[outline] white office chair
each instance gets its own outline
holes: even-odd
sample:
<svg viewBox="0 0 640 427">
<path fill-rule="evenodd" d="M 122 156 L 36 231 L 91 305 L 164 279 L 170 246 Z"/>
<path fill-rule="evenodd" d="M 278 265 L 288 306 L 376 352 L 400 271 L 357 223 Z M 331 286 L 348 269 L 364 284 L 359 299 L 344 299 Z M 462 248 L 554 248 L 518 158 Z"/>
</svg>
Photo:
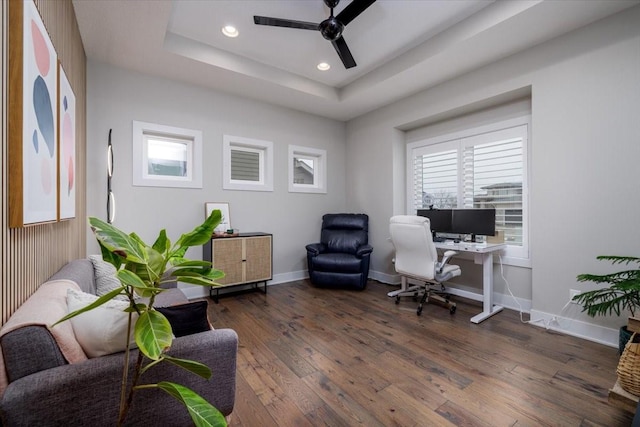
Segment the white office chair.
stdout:
<svg viewBox="0 0 640 427">
<path fill-rule="evenodd" d="M 388 296 L 396 298 L 398 304 L 401 296 L 412 296 L 417 299 L 418 294 L 423 294 L 416 312 L 419 316 L 422 312 L 423 304 L 431 299 L 438 301 L 453 314 L 456 309 L 456 304 L 449 301 L 448 296 L 441 296 L 445 289 L 442 283 L 461 274 L 461 268 L 457 265 L 449 265 L 448 260 L 458 253 L 449 249 L 444 254 L 442 260 L 438 262 L 438 255 L 433 241 L 428 218 L 410 215 L 398 215 L 390 218 L 390 231 L 391 239 L 396 251 L 394 260 L 395 270 L 402 275 L 402 286 L 400 290 L 389 292 Z M 407 287 L 407 278 L 412 278 L 425 282 L 420 286 Z M 434 284 L 440 289 L 431 289 Z"/>
</svg>

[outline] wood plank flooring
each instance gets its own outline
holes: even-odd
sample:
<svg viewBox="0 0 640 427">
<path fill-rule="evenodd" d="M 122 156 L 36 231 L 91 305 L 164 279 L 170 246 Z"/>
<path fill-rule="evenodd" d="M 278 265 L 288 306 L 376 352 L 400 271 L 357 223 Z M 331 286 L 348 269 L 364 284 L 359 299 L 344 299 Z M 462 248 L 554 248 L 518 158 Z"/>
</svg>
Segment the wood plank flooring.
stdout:
<svg viewBox="0 0 640 427">
<path fill-rule="evenodd" d="M 420 318 L 414 313 L 417 303 L 405 297 L 399 305 L 385 295 L 392 287 L 373 281 L 361 292 L 315 288 L 306 280 L 268 287 L 268 295 L 256 292 L 221 298 L 218 305 L 209 300 L 209 315 L 214 327 L 235 329 L 239 336 L 236 402 L 230 425 L 247 427 L 288 426 L 560 426 L 630 426 L 633 415 L 607 403 L 607 395 L 616 378 L 617 353 L 616 349 L 521 323 L 518 313 L 507 309 L 478 325 L 470 323 L 469 318 L 481 311 L 481 303 L 454 297 L 459 307 L 454 315 L 436 304 L 427 304 Z"/>
</svg>

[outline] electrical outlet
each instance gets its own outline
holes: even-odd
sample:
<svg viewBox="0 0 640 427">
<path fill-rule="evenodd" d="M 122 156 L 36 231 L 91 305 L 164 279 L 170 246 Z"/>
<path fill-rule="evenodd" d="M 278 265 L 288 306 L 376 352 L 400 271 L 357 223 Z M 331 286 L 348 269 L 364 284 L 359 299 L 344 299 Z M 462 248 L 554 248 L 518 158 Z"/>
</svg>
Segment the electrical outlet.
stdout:
<svg viewBox="0 0 640 427">
<path fill-rule="evenodd" d="M 581 294 L 581 292 L 580 290 L 570 289 L 570 299 L 572 303 L 577 304 L 577 302 L 572 299 L 577 295 Z"/>
</svg>

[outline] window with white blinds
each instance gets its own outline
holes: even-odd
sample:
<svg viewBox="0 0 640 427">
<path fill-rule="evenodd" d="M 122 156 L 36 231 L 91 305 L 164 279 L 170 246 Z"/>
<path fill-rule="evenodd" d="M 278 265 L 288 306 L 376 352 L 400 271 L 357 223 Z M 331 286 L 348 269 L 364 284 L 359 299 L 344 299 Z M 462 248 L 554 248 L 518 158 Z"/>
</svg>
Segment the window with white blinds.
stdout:
<svg viewBox="0 0 640 427">
<path fill-rule="evenodd" d="M 507 256 L 528 259 L 528 251 L 527 172 L 528 118 L 526 117 L 439 138 L 415 142 L 408 145 L 407 155 L 408 185 L 408 213 L 415 213 L 417 209 L 434 208 L 446 209 L 457 208 L 496 208 L 496 230 L 501 231 L 508 246 Z"/>
<path fill-rule="evenodd" d="M 226 135 L 223 136 L 223 189 L 230 190 L 273 191 L 273 142 Z"/>
</svg>

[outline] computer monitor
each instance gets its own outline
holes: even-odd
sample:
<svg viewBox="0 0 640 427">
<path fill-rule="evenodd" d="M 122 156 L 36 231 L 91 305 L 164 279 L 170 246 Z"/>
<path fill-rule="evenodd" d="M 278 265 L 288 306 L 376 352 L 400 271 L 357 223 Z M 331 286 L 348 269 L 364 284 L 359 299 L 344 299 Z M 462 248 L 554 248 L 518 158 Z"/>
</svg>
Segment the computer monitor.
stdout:
<svg viewBox="0 0 640 427">
<path fill-rule="evenodd" d="M 475 241 L 475 235 L 495 235 L 495 225 L 496 209 L 454 209 L 452 212 L 451 223 L 452 221 L 451 233 L 464 234 L 472 234 L 472 241 Z"/>
<path fill-rule="evenodd" d="M 430 228 L 434 237 L 436 233 L 449 233 L 451 229 L 452 225 L 452 209 L 417 209 L 417 215 L 429 218 L 430 222 Z"/>
</svg>

